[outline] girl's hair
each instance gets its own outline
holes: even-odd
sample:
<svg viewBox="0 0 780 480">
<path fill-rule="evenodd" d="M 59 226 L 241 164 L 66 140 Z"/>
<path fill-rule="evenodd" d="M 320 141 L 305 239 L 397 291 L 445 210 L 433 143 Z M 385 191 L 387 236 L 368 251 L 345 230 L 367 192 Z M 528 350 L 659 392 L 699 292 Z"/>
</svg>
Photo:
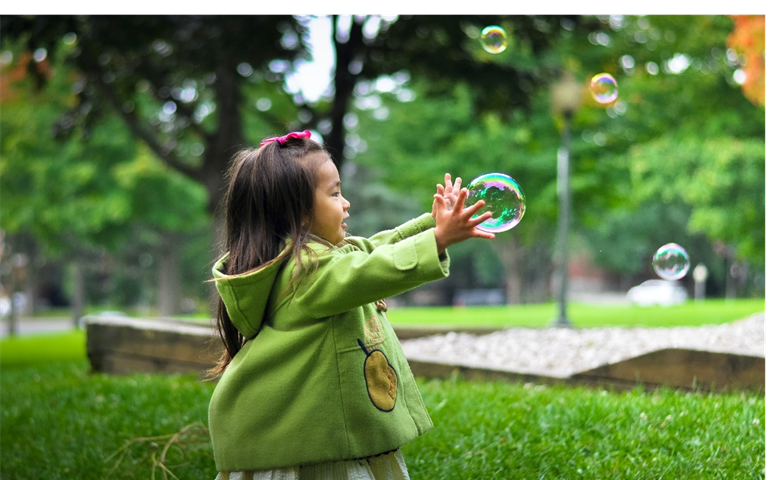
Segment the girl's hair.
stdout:
<svg viewBox="0 0 780 480">
<path fill-rule="evenodd" d="M 222 271 L 228 277 L 250 273 L 275 260 L 284 261 L 294 258 L 296 265 L 290 287 L 303 271 L 302 251 L 307 250 L 306 241 L 319 240 L 311 234 L 307 225 L 313 213 L 317 169 L 322 163 L 315 160 L 312 153 L 328 153 L 321 145 L 307 138 L 289 138 L 283 144 L 274 140 L 257 148 L 245 149 L 235 155 L 228 171 L 229 183 L 223 202 L 225 217 L 225 236 L 224 251 L 230 253 Z M 216 324 L 225 350 L 217 364 L 207 372 L 207 379 L 218 378 L 247 340 L 230 320 L 223 300 L 217 294 Z M 288 239 L 291 245 L 285 249 Z"/>
</svg>

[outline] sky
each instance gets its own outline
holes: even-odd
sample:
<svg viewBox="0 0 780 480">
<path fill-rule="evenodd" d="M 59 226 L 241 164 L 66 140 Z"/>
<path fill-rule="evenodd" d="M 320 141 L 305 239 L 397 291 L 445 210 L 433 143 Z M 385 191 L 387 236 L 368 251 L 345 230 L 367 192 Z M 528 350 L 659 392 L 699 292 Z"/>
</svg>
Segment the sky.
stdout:
<svg viewBox="0 0 780 480">
<path fill-rule="evenodd" d="M 306 62 L 299 62 L 296 66 L 296 72 L 287 79 L 287 83 L 293 91 L 300 91 L 306 100 L 312 101 L 318 99 L 331 87 L 332 71 L 335 61 L 335 54 L 332 42 L 333 27 L 330 17 L 325 15 L 313 15 L 308 24 L 310 35 L 305 41 L 309 45 L 312 55 L 312 61 Z M 374 16 L 366 20 L 364 27 L 365 31 L 377 30 L 379 26 L 379 17 Z M 337 23 L 338 30 L 348 32 L 350 25 L 349 16 L 341 16 Z"/>
<path fill-rule="evenodd" d="M 335 55 L 331 41 L 332 25 L 330 18 L 326 16 L 316 16 L 309 22 L 310 35 L 309 42 L 313 58 L 312 62 L 301 62 L 295 74 L 287 81 L 292 89 L 301 91 L 305 99 L 311 101 L 320 97 L 330 87 L 331 73 L 335 60 Z"/>
</svg>

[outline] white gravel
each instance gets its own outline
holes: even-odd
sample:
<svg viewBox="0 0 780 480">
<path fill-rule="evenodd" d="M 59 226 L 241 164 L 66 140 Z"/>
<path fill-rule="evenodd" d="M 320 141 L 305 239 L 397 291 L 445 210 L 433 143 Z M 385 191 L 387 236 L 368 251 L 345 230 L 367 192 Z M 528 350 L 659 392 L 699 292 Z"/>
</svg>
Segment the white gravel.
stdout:
<svg viewBox="0 0 780 480">
<path fill-rule="evenodd" d="M 411 360 L 425 361 L 557 377 L 567 377 L 573 374 L 664 348 L 680 348 L 765 357 L 764 342 L 764 313 L 762 312 L 745 319 L 727 324 L 694 327 L 652 328 L 546 328 L 542 329 L 516 328 L 501 330 L 485 335 L 452 332 L 444 334 L 401 341 L 404 354 Z"/>
</svg>

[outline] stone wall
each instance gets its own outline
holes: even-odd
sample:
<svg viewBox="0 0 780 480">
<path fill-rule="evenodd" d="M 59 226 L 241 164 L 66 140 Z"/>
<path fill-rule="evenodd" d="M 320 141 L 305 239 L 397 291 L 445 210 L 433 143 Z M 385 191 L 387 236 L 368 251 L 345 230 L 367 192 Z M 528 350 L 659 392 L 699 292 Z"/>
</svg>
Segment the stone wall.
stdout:
<svg viewBox="0 0 780 480">
<path fill-rule="evenodd" d="M 625 390 L 641 385 L 651 389 L 663 385 L 681 389 L 700 388 L 707 391 L 721 391 L 747 389 L 763 393 L 765 388 L 765 358 L 743 355 L 671 348 L 654 351 L 646 354 L 565 377 L 547 376 L 536 373 L 526 373 L 410 359 L 411 369 L 416 376 L 443 378 L 457 373 L 465 378 L 537 383 L 586 385 Z M 118 374 L 141 372 L 156 373 L 197 373 L 202 379 L 206 371 L 215 364 L 222 352 L 222 344 L 211 325 L 202 322 L 173 319 L 142 319 L 125 317 L 94 316 L 83 318 L 87 334 L 87 355 L 94 371 Z M 399 328 L 396 335 L 403 339 L 442 333 L 441 329 Z M 488 333 L 486 329 L 469 329 L 469 333 Z"/>
</svg>

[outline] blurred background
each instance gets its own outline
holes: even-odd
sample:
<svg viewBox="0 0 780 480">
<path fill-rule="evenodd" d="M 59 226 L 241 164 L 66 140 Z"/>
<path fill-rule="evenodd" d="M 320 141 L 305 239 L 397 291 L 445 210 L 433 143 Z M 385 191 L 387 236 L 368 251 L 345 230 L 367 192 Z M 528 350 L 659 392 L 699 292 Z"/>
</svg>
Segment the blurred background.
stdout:
<svg viewBox="0 0 780 480">
<path fill-rule="evenodd" d="M 470 241 L 451 247 L 452 276 L 389 300 L 395 306 L 551 303 L 564 287 L 571 301 L 625 302 L 628 289 L 656 276 L 650 263 L 657 248 L 672 241 L 686 247 L 693 271 L 701 264 L 707 271 L 696 283 L 691 272 L 677 283 L 692 297 L 726 298 L 765 297 L 765 19 L 762 15 L 538 16 L 415 15 L 411 16 L 5 16 L 0 17 L 0 278 L 3 320 L 16 316 L 59 315 L 77 319 L 89 312 L 118 311 L 141 316 L 211 317 L 213 294 L 209 269 L 220 252 L 220 201 L 226 187 L 225 170 L 232 154 L 267 137 L 307 129 L 329 148 L 341 171 L 344 195 L 351 203 L 350 234 L 368 236 L 430 210 L 433 193 L 447 171 L 467 182 L 485 172 L 509 173 L 525 191 L 528 209 L 519 225 L 490 242 Z M 589 80 L 598 73 L 611 73 L 620 87 L 617 101 L 602 105 L 589 94 Z M 506 50 L 493 54 L 481 47 L 480 33 L 487 25 L 500 25 L 507 34 Z M 560 210 L 563 200 L 571 206 L 564 218 Z"/>
</svg>

